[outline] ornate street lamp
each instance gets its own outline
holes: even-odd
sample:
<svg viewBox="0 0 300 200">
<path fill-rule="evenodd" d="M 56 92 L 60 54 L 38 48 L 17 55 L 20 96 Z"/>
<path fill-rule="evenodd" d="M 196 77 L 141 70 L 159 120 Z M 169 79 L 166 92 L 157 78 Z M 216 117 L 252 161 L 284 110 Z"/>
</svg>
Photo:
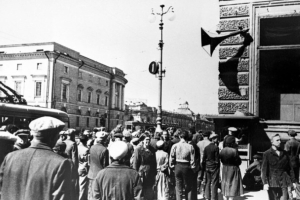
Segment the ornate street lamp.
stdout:
<svg viewBox="0 0 300 200">
<path fill-rule="evenodd" d="M 159 41 L 160 58 L 158 64 L 159 62 L 159 67 L 158 69 L 157 76 L 159 80 L 159 99 L 157 115 L 157 120 L 156 118 L 157 123 L 156 132 L 162 132 L 162 126 L 161 128 L 162 120 L 162 80 L 165 74 L 165 70 L 163 70 L 163 44 L 164 46 L 163 39 L 163 24 L 164 26 L 163 20 L 163 16 L 169 12 L 170 10 L 169 19 L 171 21 L 173 21 L 175 18 L 175 14 L 172 6 L 169 7 L 166 12 L 164 12 L 164 8 L 165 6 L 164 1 L 161 1 L 160 5 L 161 9 L 161 13 L 154 13 L 153 8 L 151 14 L 149 17 L 149 22 L 151 23 L 155 22 L 156 16 L 156 15 L 160 15 L 161 20 L 160 18 L 159 28 L 161 32 L 161 38 Z"/>
</svg>

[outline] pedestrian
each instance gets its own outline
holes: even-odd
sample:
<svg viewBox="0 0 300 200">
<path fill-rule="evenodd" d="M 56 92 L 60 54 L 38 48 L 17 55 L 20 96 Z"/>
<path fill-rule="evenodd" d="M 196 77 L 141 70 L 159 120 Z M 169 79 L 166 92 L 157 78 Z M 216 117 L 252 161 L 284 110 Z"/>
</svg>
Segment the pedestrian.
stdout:
<svg viewBox="0 0 300 200">
<path fill-rule="evenodd" d="M 124 130 L 123 133 L 123 141 L 127 144 L 128 148 L 128 151 L 126 156 L 125 157 L 125 163 L 127 166 L 131 166 L 130 161 L 132 156 L 134 152 L 134 148 L 132 144 L 130 143 L 131 141 L 131 134 L 129 130 Z"/>
<path fill-rule="evenodd" d="M 192 179 L 193 171 L 196 167 L 195 162 L 195 151 L 192 145 L 187 143 L 188 137 L 188 132 L 186 131 L 182 131 L 179 136 L 180 137 L 180 141 L 172 146 L 169 161 L 169 165 L 171 169 L 175 170 L 176 188 L 176 200 L 180 200 L 185 197 L 186 200 L 191 200 L 192 198 L 192 183 L 190 180 Z"/>
<path fill-rule="evenodd" d="M 203 165 L 202 167 L 204 151 L 205 147 L 211 143 L 211 140 L 210 142 L 209 137 L 211 133 L 211 131 L 205 131 L 203 134 L 203 140 L 199 141 L 197 144 L 198 147 L 200 152 L 200 161 L 199 159 L 200 164 L 200 168 L 201 168 L 198 174 L 197 187 L 198 193 L 202 195 L 200 196 L 204 196 L 205 189 L 206 179 L 205 167 Z"/>
<path fill-rule="evenodd" d="M 218 198 L 218 186 L 219 182 L 220 164 L 219 155 L 218 140 L 218 136 L 217 134 L 213 132 L 210 136 L 209 138 L 212 142 L 208 145 L 204 149 L 202 165 L 205 169 L 206 176 L 205 195 L 204 195 L 206 199 L 213 200 L 217 200 Z"/>
<path fill-rule="evenodd" d="M 157 145 L 156 158 L 157 167 L 156 184 L 157 200 L 168 200 L 170 199 L 169 188 L 169 170 L 168 172 L 169 166 L 169 155 L 167 152 L 163 151 L 164 143 L 165 142 L 161 140 L 157 142 L 156 147 Z"/>
<path fill-rule="evenodd" d="M 62 141 L 66 143 L 67 147 L 65 152 L 72 161 L 74 164 L 76 169 L 78 169 L 78 164 L 79 166 L 78 159 L 78 150 L 77 145 L 75 141 L 75 136 L 76 130 L 74 129 L 68 129 L 68 130 L 63 132 L 62 135 Z"/>
<path fill-rule="evenodd" d="M 197 184 L 198 178 L 198 174 L 200 170 L 200 153 L 199 149 L 197 145 L 198 144 L 193 141 L 193 135 L 191 131 L 189 131 L 188 135 L 188 144 L 191 144 L 193 147 L 195 151 L 195 168 L 192 173 L 192 179 L 190 180 L 192 184 L 192 200 L 196 200 L 198 199 Z"/>
<path fill-rule="evenodd" d="M 53 148 L 53 152 L 57 153 L 57 154 L 62 156 L 63 157 L 68 159 L 70 163 L 71 167 L 70 172 L 71 170 L 71 182 L 72 182 L 69 187 L 70 187 L 71 199 L 78 200 L 79 198 L 79 182 L 77 169 L 72 161 L 65 152 L 66 146 L 65 142 L 58 140 L 56 144 Z"/>
<path fill-rule="evenodd" d="M 65 125 L 62 121 L 51 117 L 42 117 L 32 121 L 29 125 L 29 127 L 34 138 L 30 147 L 22 150 L 15 151 L 7 155 L 2 164 L 0 170 L 0 189 L 1 199 L 8 200 L 30 200 L 35 199 L 52 200 L 56 199 L 63 200 L 69 200 L 72 198 L 70 189 L 71 181 L 71 166 L 69 160 L 59 155 L 55 154 L 52 150 L 59 136 L 59 131 L 62 130 Z"/>
<path fill-rule="evenodd" d="M 262 170 L 262 179 L 264 186 L 264 190 L 268 190 L 269 198 L 276 200 L 288 200 L 288 187 L 292 185 L 296 189 L 296 181 L 293 168 L 287 152 L 280 148 L 281 140 L 279 134 L 275 134 L 271 139 L 271 143 L 272 145 L 270 149 L 263 153 Z"/>
<path fill-rule="evenodd" d="M 203 132 L 202 130 L 198 130 L 197 133 L 196 131 L 194 135 L 193 133 L 193 140 L 192 138 L 193 142 L 193 143 L 197 144 L 199 141 L 203 140 L 203 134 L 202 136 Z"/>
<path fill-rule="evenodd" d="M 162 139 L 164 142 L 163 151 L 164 151 L 170 155 L 170 152 L 173 144 L 171 140 L 170 141 L 170 136 L 168 132 L 167 131 L 163 131 L 162 138 Z"/>
<path fill-rule="evenodd" d="M 14 135 L 7 131 L 3 131 L 5 130 L 1 131 L 0 132 L 0 166 L 1 164 L 8 153 L 12 152 L 14 149 L 14 145 L 19 144 L 21 145 L 23 142 L 23 140 L 19 137 Z"/>
<path fill-rule="evenodd" d="M 89 180 L 87 176 L 88 175 L 89 167 L 88 163 L 89 149 L 87 146 L 88 137 L 85 135 L 81 134 L 79 137 L 80 142 L 78 146 L 79 166 L 78 170 L 79 176 L 79 192 L 80 190 L 79 196 L 79 200 L 87 200 L 88 198 L 88 192 Z"/>
<path fill-rule="evenodd" d="M 284 147 L 284 149 L 287 153 L 288 154 L 293 168 L 296 181 L 296 188 L 294 188 L 296 193 L 296 199 L 300 199 L 300 194 L 299 175 L 299 169 L 300 165 L 299 161 L 300 147 L 300 142 L 296 140 L 297 133 L 293 130 L 289 130 L 288 133 L 288 134 L 291 138 L 287 141 Z M 290 198 L 292 199 L 292 195 L 290 186 L 289 188 L 288 188 L 290 192 L 289 193 Z"/>
<path fill-rule="evenodd" d="M 115 141 L 110 147 L 110 154 L 111 164 L 104 169 L 99 172 L 95 178 L 92 186 L 93 200 L 134 200 L 132 199 L 140 200 L 142 191 L 142 184 L 138 172 L 126 165 L 125 166 L 124 159 L 128 150 L 127 144 L 122 141 Z"/>
<path fill-rule="evenodd" d="M 155 185 L 156 170 L 157 164 L 156 166 L 155 149 L 151 146 L 150 145 L 150 136 L 145 134 L 144 134 L 140 136 L 140 138 L 144 138 L 143 141 L 143 145 L 138 147 L 134 150 L 134 152 L 132 160 L 132 167 L 139 172 L 139 174 L 142 180 L 143 188 L 143 194 L 144 200 L 153 200 L 154 196 L 153 189 L 154 183 Z"/>
<path fill-rule="evenodd" d="M 19 137 L 20 139 L 21 137 L 22 142 L 20 143 L 15 143 L 14 148 L 14 150 L 19 150 L 27 148 L 31 145 L 29 140 L 30 134 L 30 130 L 26 129 L 20 129 L 14 133 L 14 135 Z"/>
<path fill-rule="evenodd" d="M 101 131 L 96 133 L 96 144 L 93 145 L 90 150 L 90 168 L 88 174 L 89 182 L 89 186 L 88 199 L 91 200 L 92 198 L 92 187 L 93 181 L 96 177 L 99 171 L 103 170 L 105 167 L 109 165 L 109 153 L 107 149 L 104 145 L 106 142 L 107 137 L 107 133 L 103 131 Z"/>
<path fill-rule="evenodd" d="M 182 130 L 183 129 L 177 129 L 176 132 L 173 133 L 173 135 L 172 140 L 171 140 L 173 144 L 175 144 L 179 142 L 180 140 L 179 135 L 181 134 Z M 172 136 L 171 133 L 170 135 Z M 172 130 L 171 128 L 170 130 Z"/>
<path fill-rule="evenodd" d="M 157 140 L 158 142 L 161 138 L 161 133 L 160 132 L 156 132 L 153 138 L 150 139 L 150 146 L 152 146 L 153 150 L 154 148 L 156 152 L 157 151 L 156 146 Z"/>
<path fill-rule="evenodd" d="M 230 135 L 225 138 L 224 143 L 224 147 L 221 151 L 220 154 L 220 158 L 223 165 L 222 169 L 222 173 L 221 188 L 224 198 L 225 199 L 233 200 L 234 197 L 239 196 L 243 194 L 243 190 L 241 174 L 239 166 L 241 163 L 241 159 L 236 148 L 236 146 L 235 137 Z"/>
<path fill-rule="evenodd" d="M 254 190 L 256 191 L 261 190 L 263 189 L 263 185 L 261 177 L 261 172 L 262 158 L 260 155 L 256 154 L 253 157 L 253 163 L 250 164 L 246 170 L 246 172 L 243 178 L 243 182 L 244 188 L 246 188 L 248 190 Z"/>
</svg>

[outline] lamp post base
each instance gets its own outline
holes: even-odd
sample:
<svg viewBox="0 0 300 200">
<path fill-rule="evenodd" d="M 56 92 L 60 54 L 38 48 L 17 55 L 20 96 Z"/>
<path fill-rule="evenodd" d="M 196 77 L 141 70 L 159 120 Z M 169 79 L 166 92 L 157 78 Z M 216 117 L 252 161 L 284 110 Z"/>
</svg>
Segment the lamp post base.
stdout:
<svg viewBox="0 0 300 200">
<path fill-rule="evenodd" d="M 161 125 L 157 125 L 155 132 L 156 133 L 162 133 L 163 131 L 161 127 Z"/>
</svg>

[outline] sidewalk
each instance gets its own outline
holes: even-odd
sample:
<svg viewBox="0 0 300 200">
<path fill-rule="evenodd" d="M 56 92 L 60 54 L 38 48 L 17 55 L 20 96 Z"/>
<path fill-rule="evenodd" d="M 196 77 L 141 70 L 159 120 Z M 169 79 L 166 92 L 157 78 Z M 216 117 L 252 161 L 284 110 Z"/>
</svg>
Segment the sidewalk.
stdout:
<svg viewBox="0 0 300 200">
<path fill-rule="evenodd" d="M 245 192 L 242 196 L 238 197 L 235 197 L 234 200 L 269 200 L 268 194 L 267 191 L 261 190 L 259 191 L 245 191 Z M 221 193 L 219 193 L 219 195 L 218 200 L 223 200 L 223 197 Z M 200 198 L 200 195 L 198 195 L 198 200 L 203 200 L 206 198 Z"/>
</svg>

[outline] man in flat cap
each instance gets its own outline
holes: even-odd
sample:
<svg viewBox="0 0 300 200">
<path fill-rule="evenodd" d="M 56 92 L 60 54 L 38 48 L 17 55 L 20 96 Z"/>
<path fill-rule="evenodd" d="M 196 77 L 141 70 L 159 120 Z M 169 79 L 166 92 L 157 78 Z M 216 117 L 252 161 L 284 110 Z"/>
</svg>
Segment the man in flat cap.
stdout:
<svg viewBox="0 0 300 200">
<path fill-rule="evenodd" d="M 122 141 L 115 141 L 110 147 L 110 154 L 111 164 L 104 169 L 99 172 L 95 178 L 92 186 L 93 200 L 107 200 L 114 199 L 119 200 L 117 199 L 124 200 L 134 200 L 132 199 L 140 200 L 142 191 L 142 184 L 139 175 L 137 171 L 124 164 L 126 153 L 127 155 L 128 148 L 127 144 Z"/>
<path fill-rule="evenodd" d="M 56 199 L 63 200 L 68 200 L 72 199 L 70 188 L 71 180 L 71 166 L 69 160 L 59 155 L 55 154 L 52 150 L 58 138 L 60 129 L 61 131 L 65 125 L 65 124 L 59 120 L 51 117 L 42 117 L 32 121 L 29 125 L 32 134 L 34 138 L 30 147 L 22 150 L 15 151 L 7 155 L 2 164 L 0 171 L 0 189 L 1 199 L 8 200 L 31 200 L 35 199 L 52 200 Z"/>
<path fill-rule="evenodd" d="M 288 134 L 290 137 L 290 138 L 286 143 L 284 147 L 284 149 L 288 154 L 291 161 L 292 167 L 293 167 L 296 180 L 297 186 L 295 189 L 296 193 L 296 198 L 299 199 L 300 199 L 300 194 L 299 175 L 299 169 L 300 165 L 299 161 L 300 147 L 300 142 L 296 140 L 297 133 L 293 130 L 288 130 Z"/>
<path fill-rule="evenodd" d="M 103 131 L 101 131 L 96 133 L 96 144 L 91 147 L 90 152 L 90 168 L 88 173 L 89 183 L 89 187 L 88 198 L 89 200 L 92 199 L 92 186 L 93 182 L 97 175 L 99 171 L 103 170 L 105 167 L 109 165 L 109 154 L 108 150 L 104 145 L 106 142 L 107 137 L 107 133 Z"/>
<path fill-rule="evenodd" d="M 76 130 L 74 129 L 69 129 L 63 133 L 62 141 L 66 143 L 66 148 L 65 152 L 72 161 L 73 162 L 76 169 L 78 169 L 79 164 L 78 159 L 78 149 L 77 145 L 75 141 L 75 134 Z"/>
</svg>

